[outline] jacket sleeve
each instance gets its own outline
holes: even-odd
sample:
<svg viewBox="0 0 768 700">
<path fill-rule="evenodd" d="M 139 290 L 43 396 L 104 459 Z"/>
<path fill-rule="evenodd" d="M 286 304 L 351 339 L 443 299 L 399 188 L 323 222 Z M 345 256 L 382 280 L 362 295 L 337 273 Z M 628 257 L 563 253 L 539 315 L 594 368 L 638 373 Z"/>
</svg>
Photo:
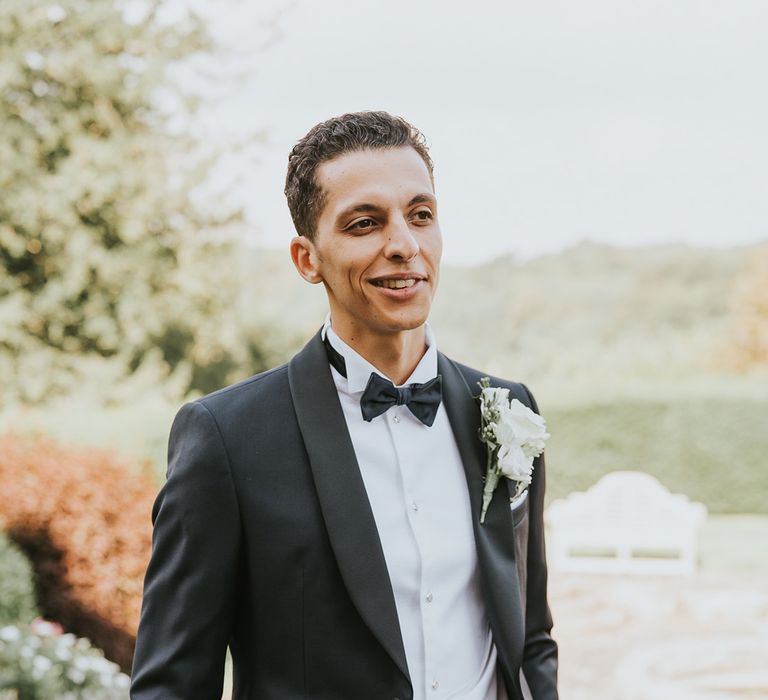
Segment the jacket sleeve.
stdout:
<svg viewBox="0 0 768 700">
<path fill-rule="evenodd" d="M 554 700 L 558 699 L 557 682 L 558 650 L 556 643 L 550 635 L 553 624 L 547 597 L 547 570 L 545 550 L 543 513 L 544 509 L 545 475 L 545 459 L 543 453 L 534 463 L 534 477 L 530 489 L 529 515 L 530 519 L 527 562 L 526 621 L 523 667 L 523 674 L 534 700 Z M 532 409 L 538 413 L 538 408 L 535 400 L 528 388 L 524 387 L 531 403 Z"/>
<path fill-rule="evenodd" d="M 177 415 L 170 433 L 168 476 L 152 508 L 153 538 L 151 559 L 146 573 L 141 615 L 133 664 L 131 695 L 135 700 L 186 700 L 190 698 L 221 700 L 225 654 L 232 621 L 240 545 L 239 513 L 226 450 L 214 417 L 201 402 L 186 404 Z"/>
</svg>

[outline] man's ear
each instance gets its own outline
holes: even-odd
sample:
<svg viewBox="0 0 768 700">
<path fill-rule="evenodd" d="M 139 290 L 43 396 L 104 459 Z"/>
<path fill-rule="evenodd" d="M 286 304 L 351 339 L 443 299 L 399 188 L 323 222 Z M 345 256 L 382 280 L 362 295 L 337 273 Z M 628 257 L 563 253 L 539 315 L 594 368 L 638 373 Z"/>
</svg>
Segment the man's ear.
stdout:
<svg viewBox="0 0 768 700">
<path fill-rule="evenodd" d="M 290 243 L 290 248 L 291 258 L 299 274 L 307 281 L 315 285 L 323 280 L 318 268 L 318 256 L 313 242 L 304 236 L 295 236 Z"/>
</svg>

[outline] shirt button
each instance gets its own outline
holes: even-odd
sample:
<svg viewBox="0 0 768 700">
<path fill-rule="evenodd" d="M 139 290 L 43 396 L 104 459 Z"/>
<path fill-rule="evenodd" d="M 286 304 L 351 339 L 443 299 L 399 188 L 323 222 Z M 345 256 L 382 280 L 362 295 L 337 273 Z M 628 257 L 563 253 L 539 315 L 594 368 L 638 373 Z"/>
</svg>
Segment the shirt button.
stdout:
<svg viewBox="0 0 768 700">
<path fill-rule="evenodd" d="M 439 682 L 437 680 L 433 680 L 431 684 L 431 688 L 434 690 L 437 690 L 439 686 Z"/>
<path fill-rule="evenodd" d="M 419 510 L 419 508 L 418 504 L 414 501 L 411 506 L 414 512 Z"/>
<path fill-rule="evenodd" d="M 399 415 L 395 414 L 392 419 L 395 424 L 396 422 L 396 424 L 400 422 L 400 418 Z"/>
<path fill-rule="evenodd" d="M 426 595 L 426 601 L 427 603 L 431 603 L 433 600 L 433 595 L 431 592 Z"/>
</svg>

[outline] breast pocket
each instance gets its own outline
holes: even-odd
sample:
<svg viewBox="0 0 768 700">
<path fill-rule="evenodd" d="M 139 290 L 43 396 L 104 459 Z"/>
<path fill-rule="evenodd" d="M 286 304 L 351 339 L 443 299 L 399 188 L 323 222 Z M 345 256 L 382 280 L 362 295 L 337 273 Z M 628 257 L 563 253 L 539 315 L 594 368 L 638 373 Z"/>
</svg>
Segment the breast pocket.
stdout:
<svg viewBox="0 0 768 700">
<path fill-rule="evenodd" d="M 527 489 L 524 492 L 516 497 L 510 497 L 510 506 L 513 516 L 513 524 L 516 526 L 523 518 L 527 517 L 528 511 L 528 497 L 529 493 Z"/>
<path fill-rule="evenodd" d="M 525 610 L 527 575 L 527 563 L 529 520 L 529 508 L 528 489 L 515 498 L 511 499 L 510 507 L 512 512 L 513 532 L 517 573 L 518 573 L 522 609 Z"/>
</svg>

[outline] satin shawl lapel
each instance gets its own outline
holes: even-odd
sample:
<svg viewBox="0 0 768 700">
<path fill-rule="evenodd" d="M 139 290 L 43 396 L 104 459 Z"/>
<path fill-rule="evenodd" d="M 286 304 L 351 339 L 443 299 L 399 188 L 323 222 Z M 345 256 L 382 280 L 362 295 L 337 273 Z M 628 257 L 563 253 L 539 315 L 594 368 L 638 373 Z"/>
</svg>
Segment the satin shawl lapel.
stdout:
<svg viewBox="0 0 768 700">
<path fill-rule="evenodd" d="M 318 333 L 289 364 L 289 381 L 294 407 L 307 452 L 328 535 L 343 579 L 352 600 L 362 618 L 404 675 L 410 680 L 391 584 L 375 522 L 331 373 L 324 345 Z"/>
<path fill-rule="evenodd" d="M 443 395 L 444 403 L 463 463 L 467 479 L 484 600 L 497 651 L 506 668 L 508 678 L 512 678 L 512 670 L 521 665 L 525 632 L 518 576 L 515 560 L 513 525 L 508 496 L 508 490 L 503 483 L 499 484 L 489 506 L 484 523 L 480 524 L 483 484 L 486 467 L 485 447 L 479 439 L 480 415 L 479 403 L 472 394 L 479 394 L 479 387 L 470 388 L 457 366 L 439 352 L 438 357 L 438 372 L 443 376 Z"/>
</svg>

